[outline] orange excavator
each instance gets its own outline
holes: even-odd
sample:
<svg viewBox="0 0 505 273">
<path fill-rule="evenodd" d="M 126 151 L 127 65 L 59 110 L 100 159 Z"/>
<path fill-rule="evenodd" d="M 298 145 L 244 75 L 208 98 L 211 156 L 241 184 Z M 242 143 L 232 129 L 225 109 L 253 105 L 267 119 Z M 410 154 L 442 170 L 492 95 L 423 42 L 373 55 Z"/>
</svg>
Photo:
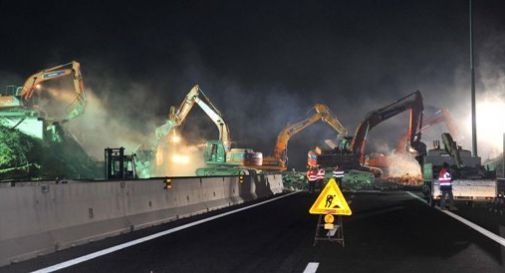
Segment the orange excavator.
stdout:
<svg viewBox="0 0 505 273">
<path fill-rule="evenodd" d="M 283 171 L 287 169 L 287 160 L 288 162 L 287 153 L 288 143 L 291 137 L 318 121 L 323 121 L 332 127 L 339 135 L 346 136 L 348 132 L 346 128 L 341 123 L 331 112 L 328 106 L 321 104 L 316 104 L 313 108 L 315 113 L 309 117 L 303 120 L 287 126 L 279 133 L 275 147 L 272 155 L 268 156 L 263 159 L 263 165 L 257 168 L 265 170 Z"/>
<path fill-rule="evenodd" d="M 26 134 L 37 138 L 41 138 L 46 124 L 65 122 L 75 118 L 83 113 L 86 105 L 86 100 L 80 66 L 79 62 L 74 61 L 43 70 L 34 74 L 27 78 L 23 86 L 8 86 L 5 91 L 0 94 L 0 125 L 13 129 L 16 129 Z"/>
<path fill-rule="evenodd" d="M 459 133 L 458 127 L 453 119 L 447 109 L 440 109 L 432 116 L 427 118 L 423 121 L 423 125 L 419 132 L 424 133 L 430 129 L 435 125 L 442 123 L 445 123 L 449 132 L 453 136 L 458 137 Z M 375 167 L 379 168 L 383 170 L 388 169 L 391 163 L 388 156 L 386 155 L 375 154 L 366 161 L 367 166 Z M 400 140 L 397 145 L 395 150 L 395 154 L 403 154 L 407 151 L 406 146 L 407 145 L 408 133 L 401 136 Z"/>
<path fill-rule="evenodd" d="M 0 109 L 6 109 L 20 107 L 29 107 L 38 108 L 38 97 L 44 95 L 43 92 L 46 92 L 53 96 L 55 100 L 63 101 L 67 100 L 68 104 L 65 105 L 68 111 L 63 115 L 46 117 L 46 119 L 53 121 L 64 121 L 72 119 L 81 114 L 84 110 L 85 100 L 84 88 L 80 68 L 80 64 L 73 60 L 72 62 L 40 71 L 28 77 L 23 86 L 15 88 L 15 94 L 11 94 L 6 96 L 0 96 Z M 62 95 L 62 91 L 51 88 L 44 88 L 43 84 L 47 82 L 66 77 L 72 75 L 73 90 L 71 95 Z"/>
<path fill-rule="evenodd" d="M 433 126 L 443 122 L 445 123 L 449 132 L 453 137 L 457 138 L 459 134 L 458 128 L 450 114 L 447 109 L 439 109 L 434 115 L 430 117 L 425 119 L 423 123 L 423 127 L 421 128 L 421 132 L 425 132 Z M 403 134 L 395 150 L 399 152 L 405 151 L 406 143 L 408 136 L 407 134 Z"/>
<path fill-rule="evenodd" d="M 411 152 L 415 152 L 419 160 L 425 154 L 426 148 L 425 144 L 421 142 L 421 132 L 423 113 L 423 99 L 420 91 L 416 91 L 384 107 L 368 113 L 365 118 L 358 126 L 353 137 L 344 138 L 336 149 L 321 152 L 317 157 L 317 166 L 325 168 L 331 168 L 337 166 L 345 170 L 352 169 L 362 169 L 365 164 L 365 158 L 364 154 L 367 137 L 370 130 L 382 122 L 407 110 L 410 112 L 409 127 L 407 134 L 407 141 L 404 150 Z"/>
</svg>

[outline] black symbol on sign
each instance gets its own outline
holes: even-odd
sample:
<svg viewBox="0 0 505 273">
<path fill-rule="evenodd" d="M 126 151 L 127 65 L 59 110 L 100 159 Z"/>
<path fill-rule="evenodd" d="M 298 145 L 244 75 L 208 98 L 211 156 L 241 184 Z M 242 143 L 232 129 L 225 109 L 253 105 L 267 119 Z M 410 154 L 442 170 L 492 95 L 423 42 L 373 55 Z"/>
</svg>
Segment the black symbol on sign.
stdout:
<svg viewBox="0 0 505 273">
<path fill-rule="evenodd" d="M 327 195 L 326 199 L 325 208 L 329 208 L 331 205 L 335 196 L 336 195 Z"/>
</svg>

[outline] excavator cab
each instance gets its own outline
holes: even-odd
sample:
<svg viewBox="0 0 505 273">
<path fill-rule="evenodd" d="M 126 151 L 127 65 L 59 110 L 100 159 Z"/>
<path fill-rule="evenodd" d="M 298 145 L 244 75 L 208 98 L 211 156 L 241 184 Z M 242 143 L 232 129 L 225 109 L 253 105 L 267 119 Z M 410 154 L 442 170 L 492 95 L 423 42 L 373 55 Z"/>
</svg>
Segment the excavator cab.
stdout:
<svg viewBox="0 0 505 273">
<path fill-rule="evenodd" d="M 338 150 L 341 151 L 349 151 L 350 149 L 350 145 L 352 141 L 352 136 L 346 136 L 341 139 L 338 146 Z"/>
<path fill-rule="evenodd" d="M 226 153 L 225 148 L 222 142 L 218 140 L 210 140 L 209 142 L 208 140 L 204 153 L 204 159 L 207 164 L 224 164 L 226 161 Z"/>
</svg>

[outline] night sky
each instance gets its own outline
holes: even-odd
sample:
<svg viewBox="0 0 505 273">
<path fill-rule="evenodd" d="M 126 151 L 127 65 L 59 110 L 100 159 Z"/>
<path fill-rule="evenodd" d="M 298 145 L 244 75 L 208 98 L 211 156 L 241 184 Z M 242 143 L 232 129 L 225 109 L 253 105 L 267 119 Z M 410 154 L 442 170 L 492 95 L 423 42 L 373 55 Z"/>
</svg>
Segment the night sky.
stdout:
<svg viewBox="0 0 505 273">
<path fill-rule="evenodd" d="M 75 59 L 81 62 L 85 84 L 106 109 L 106 115 L 81 120 L 79 138 L 92 139 L 98 136 L 87 137 L 86 129 L 93 118 L 109 133 L 110 138 L 100 143 L 108 146 L 132 145 L 163 122 L 170 105 L 178 105 L 193 84 L 198 83 L 223 113 L 230 126 L 235 145 L 252 147 L 267 154 L 271 152 L 277 133 L 289 122 L 295 122 L 307 116 L 313 103 L 327 103 L 351 133 L 367 112 L 382 106 L 416 90 L 423 91 L 427 115 L 436 108 L 447 107 L 464 127 L 469 111 L 468 1 L 212 1 L 120 2 L 116 4 L 85 1 L 0 1 L 0 84 L 21 83 L 28 75 L 41 69 Z M 477 92 L 493 88 L 504 98 L 505 47 L 505 0 L 474 1 Z M 317 124 L 294 137 L 289 146 L 290 166 L 303 167 L 307 150 L 336 135 L 325 124 Z M 371 143 L 393 145 L 398 137 L 406 130 L 407 118 L 405 114 L 380 126 L 370 134 Z M 216 138 L 217 131 L 200 110 L 195 110 L 184 126 L 184 134 L 193 139 L 199 137 Z"/>
</svg>

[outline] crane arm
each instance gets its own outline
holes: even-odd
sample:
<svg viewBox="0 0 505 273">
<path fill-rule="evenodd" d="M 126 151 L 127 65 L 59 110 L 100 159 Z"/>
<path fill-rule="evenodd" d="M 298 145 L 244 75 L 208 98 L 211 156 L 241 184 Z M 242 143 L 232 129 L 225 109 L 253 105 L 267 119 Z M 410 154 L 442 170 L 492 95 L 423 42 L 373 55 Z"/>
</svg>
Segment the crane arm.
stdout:
<svg viewBox="0 0 505 273">
<path fill-rule="evenodd" d="M 367 136 L 370 130 L 382 122 L 407 110 L 410 110 L 409 127 L 407 135 L 408 143 L 408 147 L 417 147 L 420 142 L 422 121 L 423 105 L 423 100 L 420 91 L 416 91 L 380 109 L 368 113 L 364 120 L 359 124 L 356 130 L 350 146 L 351 151 L 358 156 L 362 164 L 364 161 L 364 150 Z"/>
<path fill-rule="evenodd" d="M 287 126 L 279 133 L 274 151 L 273 156 L 276 161 L 284 162 L 285 164 L 286 158 L 286 152 L 288 143 L 290 138 L 304 129 L 318 121 L 321 120 L 327 123 L 341 135 L 347 135 L 347 129 L 343 126 L 339 120 L 332 115 L 327 105 L 320 104 L 316 104 L 314 107 L 315 113 L 311 116 L 301 121 Z"/>
</svg>

